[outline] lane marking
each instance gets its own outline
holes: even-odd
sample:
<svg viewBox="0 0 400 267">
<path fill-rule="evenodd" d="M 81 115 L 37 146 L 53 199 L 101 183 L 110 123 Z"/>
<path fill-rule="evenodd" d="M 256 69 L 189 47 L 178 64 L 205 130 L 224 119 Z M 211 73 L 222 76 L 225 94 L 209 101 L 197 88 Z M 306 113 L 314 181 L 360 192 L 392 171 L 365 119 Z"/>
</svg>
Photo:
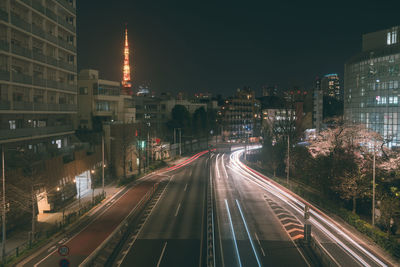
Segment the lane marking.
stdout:
<svg viewBox="0 0 400 267">
<path fill-rule="evenodd" d="M 239 253 L 237 242 L 235 235 L 235 233 L 234 229 L 230 212 L 229 207 L 227 200 L 226 198 L 225 200 L 225 205 L 227 210 L 230 226 L 234 242 L 236 254 L 237 254 L 238 262 L 240 267 L 242 267 L 242 265 Z"/>
<path fill-rule="evenodd" d="M 184 190 L 185 191 L 186 191 L 188 184 L 186 184 Z"/>
<path fill-rule="evenodd" d="M 143 226 L 147 221 L 150 216 L 151 216 L 154 209 L 157 205 L 159 202 L 159 201 L 164 195 L 170 182 L 174 177 L 176 175 L 173 175 L 169 177 L 169 180 L 167 184 L 164 188 L 161 194 L 158 196 L 157 200 L 152 208 L 150 212 L 143 223 L 142 227 L 140 228 L 135 237 L 129 245 L 128 251 L 131 250 L 132 247 L 136 241 L 139 236 L 139 235 L 144 227 Z M 125 258 L 127 254 L 125 255 L 123 255 L 117 266 L 120 267 Z"/>
<path fill-rule="evenodd" d="M 243 222 L 252 248 L 257 261 L 259 267 L 261 267 L 262 266 L 257 253 L 255 249 L 255 247 L 249 231 L 246 220 L 245 219 L 239 202 L 236 198 L 236 203 L 238 208 Z"/>
<path fill-rule="evenodd" d="M 179 203 L 176 211 L 175 216 L 176 217 L 179 211 L 181 204 L 182 203 Z"/>
<path fill-rule="evenodd" d="M 262 253 L 265 258 L 265 253 L 261 245 L 260 241 L 256 232 L 254 233 L 257 241 L 260 247 Z"/>
<path fill-rule="evenodd" d="M 167 244 L 167 242 L 165 242 L 165 243 L 162 250 L 160 257 L 157 264 L 157 267 L 159 267 L 165 251 Z"/>
</svg>

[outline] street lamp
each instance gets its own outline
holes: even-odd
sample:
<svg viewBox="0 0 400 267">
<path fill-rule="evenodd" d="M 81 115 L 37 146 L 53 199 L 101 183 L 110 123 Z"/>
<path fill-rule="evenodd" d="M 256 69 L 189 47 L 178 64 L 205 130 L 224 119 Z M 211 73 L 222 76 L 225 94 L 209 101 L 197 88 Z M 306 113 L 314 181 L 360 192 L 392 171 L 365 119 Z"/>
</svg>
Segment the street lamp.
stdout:
<svg viewBox="0 0 400 267">
<path fill-rule="evenodd" d="M 5 189 L 5 158 L 4 160 L 5 155 L 4 154 L 5 146 L 3 143 L 2 150 L 2 207 L 3 205 L 2 214 L 2 261 L 4 264 L 5 258 L 5 252 L 6 232 L 6 224 L 5 226 L 6 220 L 6 208 Z"/>
</svg>

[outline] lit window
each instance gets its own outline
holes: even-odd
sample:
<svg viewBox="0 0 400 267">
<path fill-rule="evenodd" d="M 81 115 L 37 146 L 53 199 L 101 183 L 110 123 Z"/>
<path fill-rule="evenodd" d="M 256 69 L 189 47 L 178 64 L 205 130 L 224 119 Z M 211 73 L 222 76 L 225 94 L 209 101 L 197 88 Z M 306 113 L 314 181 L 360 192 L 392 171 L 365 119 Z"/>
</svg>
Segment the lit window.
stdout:
<svg viewBox="0 0 400 267">
<path fill-rule="evenodd" d="M 16 128 L 16 121 L 14 120 L 9 120 L 9 126 L 11 130 L 17 129 Z"/>
</svg>

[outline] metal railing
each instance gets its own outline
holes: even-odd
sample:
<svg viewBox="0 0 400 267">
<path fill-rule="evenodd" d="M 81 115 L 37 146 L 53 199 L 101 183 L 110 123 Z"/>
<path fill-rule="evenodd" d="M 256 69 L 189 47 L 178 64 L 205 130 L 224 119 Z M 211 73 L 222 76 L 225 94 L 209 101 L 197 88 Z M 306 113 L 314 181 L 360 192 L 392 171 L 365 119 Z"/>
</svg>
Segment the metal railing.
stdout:
<svg viewBox="0 0 400 267">
<path fill-rule="evenodd" d="M 26 31 L 31 32 L 31 24 L 22 19 L 17 15 L 15 13 L 11 12 L 11 23 L 16 26 L 20 28 L 25 30 Z"/>
<path fill-rule="evenodd" d="M 0 20 L 2 20 L 8 22 L 8 12 L 2 9 L 0 9 Z"/>
<path fill-rule="evenodd" d="M 32 53 L 31 53 L 32 51 L 26 48 L 19 46 L 15 44 L 13 44 L 12 43 L 11 48 L 12 53 L 22 56 L 31 58 L 32 57 Z"/>
<path fill-rule="evenodd" d="M 32 84 L 32 76 L 31 76 L 24 74 L 13 72 L 12 75 L 12 80 L 13 82 L 17 82 L 27 84 Z"/>
<path fill-rule="evenodd" d="M 71 131 L 75 130 L 74 129 L 72 125 L 64 125 L 62 126 L 43 127 L 35 128 L 22 128 L 10 130 L 0 130 L 0 139 L 22 138 L 25 137 L 36 136 L 54 134 Z"/>
</svg>

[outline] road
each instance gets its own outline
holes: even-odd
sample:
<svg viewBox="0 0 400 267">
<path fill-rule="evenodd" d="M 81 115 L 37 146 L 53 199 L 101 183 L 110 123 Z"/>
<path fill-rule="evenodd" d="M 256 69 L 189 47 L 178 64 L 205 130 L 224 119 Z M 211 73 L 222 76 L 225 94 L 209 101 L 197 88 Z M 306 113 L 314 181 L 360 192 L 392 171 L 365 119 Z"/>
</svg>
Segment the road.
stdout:
<svg viewBox="0 0 400 267">
<path fill-rule="evenodd" d="M 160 182 L 168 177 L 165 173 L 172 173 L 176 171 L 195 160 L 202 154 L 198 154 L 176 166 L 171 167 L 147 176 L 135 182 L 134 186 L 130 186 L 123 189 L 112 198 L 108 202 L 92 211 L 87 215 L 87 219 L 82 221 L 78 226 L 66 234 L 57 241 L 46 246 L 25 260 L 18 264 L 18 266 L 58 266 L 61 259 L 66 258 L 69 262 L 71 266 L 77 266 L 83 262 L 113 231 L 127 216 L 138 204 L 148 191 L 150 191 L 156 183 Z M 56 249 L 61 245 L 66 245 L 69 249 L 69 254 L 65 257 L 61 257 Z"/>
<path fill-rule="evenodd" d="M 291 266 L 295 264 L 299 266 L 309 266 L 310 262 L 297 246 L 293 239 L 284 229 L 268 207 L 261 191 L 250 183 L 244 180 L 225 168 L 229 156 L 225 155 L 214 154 L 209 158 L 205 155 L 172 175 L 168 185 L 135 239 L 136 234 L 132 233 L 131 242 L 123 248 L 116 262 L 116 266 L 206 266 L 206 201 L 209 169 L 207 163 L 211 161 L 211 170 L 210 174 L 213 182 L 215 236 L 214 240 L 216 256 L 215 260 L 216 266 Z"/>
<path fill-rule="evenodd" d="M 318 241 L 334 263 L 339 266 L 389 266 L 382 256 L 372 251 L 355 236 L 328 216 L 288 190 L 240 162 L 240 154 L 244 151 L 240 149 L 231 153 L 200 153 L 178 165 L 153 174 L 134 186 L 123 190 L 116 196 L 115 200 L 94 212 L 92 221 L 77 231 L 66 236 L 59 244 L 64 244 L 71 248 L 68 258 L 72 266 L 77 266 L 95 250 L 135 206 L 147 191 L 156 183 L 162 181 L 166 184 L 144 211 L 137 226 L 133 225 L 126 242 L 122 246 L 112 266 L 207 266 L 207 261 L 211 259 L 216 266 L 320 266 L 319 260 L 306 248 L 299 245 L 303 237 L 303 211 L 305 203 L 311 207 L 311 220 L 314 238 Z M 39 253 L 23 266 L 56 266 L 61 258 L 54 249 Z"/>
<path fill-rule="evenodd" d="M 310 206 L 311 216 L 309 222 L 312 226 L 314 238 L 319 242 L 335 264 L 341 266 L 390 266 L 390 263 L 386 260 L 384 255 L 380 255 L 377 251 L 373 251 L 370 246 L 361 240 L 349 230 L 343 226 L 314 206 L 285 188 L 263 175 L 243 164 L 239 158 L 243 150 L 239 150 L 230 154 L 229 163 L 225 162 L 232 171 L 233 175 L 239 177 L 240 180 L 245 181 L 250 184 L 255 188 L 257 187 L 265 196 L 266 201 L 271 208 L 274 209 L 274 213 L 283 211 L 296 217 L 298 222 L 302 225 L 304 224 L 303 214 L 305 205 Z"/>
</svg>

